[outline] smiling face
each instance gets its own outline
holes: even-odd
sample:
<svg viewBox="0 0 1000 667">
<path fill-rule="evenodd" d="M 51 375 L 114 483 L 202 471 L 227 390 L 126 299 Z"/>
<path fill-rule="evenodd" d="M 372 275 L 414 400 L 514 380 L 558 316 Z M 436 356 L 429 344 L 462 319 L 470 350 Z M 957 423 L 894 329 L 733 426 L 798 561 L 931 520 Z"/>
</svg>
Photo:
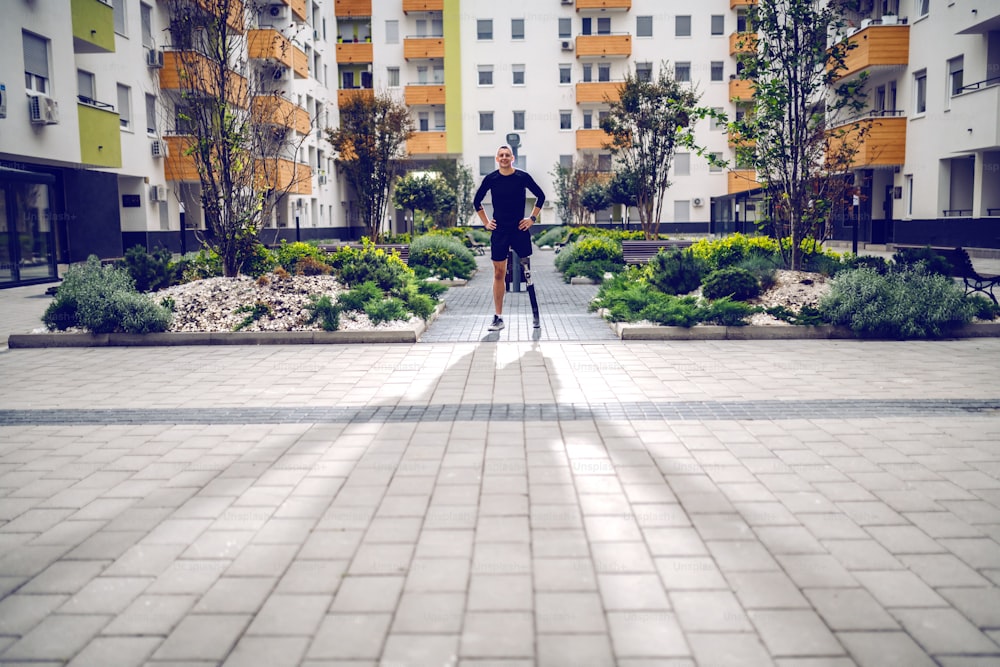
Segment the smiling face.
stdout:
<svg viewBox="0 0 1000 667">
<path fill-rule="evenodd" d="M 496 160 L 501 170 L 507 170 L 511 168 L 514 158 L 512 151 L 506 147 L 502 147 L 497 151 Z"/>
</svg>

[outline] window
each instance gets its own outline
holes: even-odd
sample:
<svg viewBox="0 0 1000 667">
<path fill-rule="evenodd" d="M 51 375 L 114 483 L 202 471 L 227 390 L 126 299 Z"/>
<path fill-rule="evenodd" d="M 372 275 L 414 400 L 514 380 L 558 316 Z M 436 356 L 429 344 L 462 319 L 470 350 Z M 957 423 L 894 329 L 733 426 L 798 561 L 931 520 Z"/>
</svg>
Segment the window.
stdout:
<svg viewBox="0 0 1000 667">
<path fill-rule="evenodd" d="M 716 36 L 723 35 L 725 30 L 725 19 L 724 15 L 711 15 L 711 35 Z"/>
<path fill-rule="evenodd" d="M 571 66 L 567 64 L 559 64 L 559 84 L 567 84 L 571 82 Z"/>
<path fill-rule="evenodd" d="M 723 130 L 727 129 L 724 121 L 720 119 L 724 116 L 725 110 L 721 107 L 712 107 L 713 114 L 710 119 L 710 129 L 714 131 Z"/>
<path fill-rule="evenodd" d="M 886 88 L 884 85 L 876 86 L 874 97 L 873 108 L 873 112 L 881 112 L 885 110 L 885 102 Z M 880 113 L 875 115 L 881 115 Z"/>
<path fill-rule="evenodd" d="M 917 17 L 926 16 L 929 12 L 929 0 L 915 0 L 916 9 L 916 13 Z"/>
<path fill-rule="evenodd" d="M 611 19 L 608 17 L 597 18 L 597 35 L 611 35 Z"/>
<path fill-rule="evenodd" d="M 418 65 L 416 69 L 417 69 L 417 83 L 421 85 L 425 85 L 429 83 L 428 74 L 428 69 L 426 65 Z"/>
<path fill-rule="evenodd" d="M 674 200 L 674 222 L 685 222 L 690 220 L 690 200 Z"/>
<path fill-rule="evenodd" d="M 432 82 L 435 84 L 444 84 L 444 68 L 443 64 L 438 64 L 436 63 L 432 65 L 431 74 L 432 72 Z"/>
<path fill-rule="evenodd" d="M 399 44 L 399 24 L 398 20 L 387 20 L 385 23 L 385 40 L 387 44 Z"/>
<path fill-rule="evenodd" d="M 691 82 L 691 62 L 675 62 L 675 77 L 678 82 Z"/>
<path fill-rule="evenodd" d="M 127 36 L 126 30 L 127 20 L 125 6 L 125 0 L 112 0 L 113 13 L 114 31 L 123 36 Z"/>
<path fill-rule="evenodd" d="M 906 175 L 904 178 L 906 194 L 906 217 L 912 217 L 913 213 L 913 197 L 914 193 L 913 180 L 913 175 Z"/>
<path fill-rule="evenodd" d="M 131 130 L 130 94 L 130 87 L 118 83 L 117 87 L 118 109 L 121 129 Z"/>
<path fill-rule="evenodd" d="M 143 47 L 151 49 L 155 47 L 155 43 L 153 38 L 152 25 L 152 7 L 144 3 L 140 4 L 141 29 L 142 33 L 141 37 Z"/>
<path fill-rule="evenodd" d="M 512 124 L 515 131 L 525 131 L 525 111 L 514 111 Z"/>
<path fill-rule="evenodd" d="M 484 132 L 490 132 L 494 131 L 494 114 L 491 110 L 490 112 L 479 112 L 479 131 Z"/>
<path fill-rule="evenodd" d="M 610 75 L 611 67 L 609 63 L 598 63 L 598 82 L 610 82 Z"/>
<path fill-rule="evenodd" d="M 492 19 L 477 19 L 477 39 L 483 41 L 488 41 L 493 39 L 493 30 Z"/>
<path fill-rule="evenodd" d="M 590 110 L 585 110 L 583 113 L 583 129 L 593 129 L 593 112 Z"/>
<path fill-rule="evenodd" d="M 675 17 L 675 36 L 680 37 L 691 37 L 691 15 L 679 15 Z"/>
<path fill-rule="evenodd" d="M 523 86 L 525 83 L 525 65 L 521 64 L 514 64 L 512 67 L 512 84 L 518 86 Z"/>
<path fill-rule="evenodd" d="M 559 155 L 559 164 L 560 168 L 565 169 L 571 169 L 573 164 L 573 155 Z"/>
<path fill-rule="evenodd" d="M 486 175 L 494 170 L 495 158 L 493 155 L 479 156 L 479 171 L 480 175 Z"/>
<path fill-rule="evenodd" d="M 48 66 L 48 40 L 30 33 L 22 32 L 23 46 L 23 53 L 25 65 L 25 84 L 27 91 L 48 94 L 48 86 L 49 73 Z"/>
<path fill-rule="evenodd" d="M 598 163 L 597 170 L 603 172 L 608 172 L 612 170 L 612 156 L 606 153 L 598 154 Z"/>
<path fill-rule="evenodd" d="M 78 92 L 78 98 L 81 102 L 88 103 L 95 101 L 95 79 L 94 74 L 83 70 L 77 70 Z"/>
<path fill-rule="evenodd" d="M 723 81 L 724 77 L 724 61 L 711 61 L 711 81 L 715 82 L 719 82 Z"/>
<path fill-rule="evenodd" d="M 952 96 L 960 94 L 964 85 L 964 55 L 948 60 L 949 84 L 950 95 Z"/>
<path fill-rule="evenodd" d="M 560 130 L 567 130 L 572 129 L 572 115 L 571 111 L 566 110 L 562 110 L 559 112 L 560 126 Z"/>
<path fill-rule="evenodd" d="M 582 82 L 592 82 L 593 80 L 592 76 L 593 68 L 592 63 L 584 63 L 582 67 Z"/>
<path fill-rule="evenodd" d="M 715 173 L 720 172 L 724 169 L 716 163 L 722 162 L 722 157 L 723 157 L 721 152 L 711 152 L 710 155 L 712 159 L 709 163 L 709 171 Z"/>
<path fill-rule="evenodd" d="M 922 114 L 926 113 L 926 94 L 927 74 L 925 69 L 914 73 L 914 110 L 916 114 Z"/>
<path fill-rule="evenodd" d="M 645 82 L 651 82 L 652 78 L 652 63 L 647 62 L 639 63 L 637 62 L 635 66 L 636 68 L 636 77 L 638 81 Z"/>
<path fill-rule="evenodd" d="M 653 37 L 653 21 L 652 16 L 637 16 L 636 21 L 636 37 Z"/>
<path fill-rule="evenodd" d="M 418 131 L 425 132 L 430 131 L 430 118 L 428 112 L 418 112 Z"/>
<path fill-rule="evenodd" d="M 397 67 L 390 67 L 386 69 L 387 79 L 387 83 L 388 87 L 400 87 L 400 69 Z"/>
<path fill-rule="evenodd" d="M 686 152 L 677 152 L 674 157 L 674 176 L 690 176 L 691 154 Z"/>
<path fill-rule="evenodd" d="M 589 17 L 582 17 L 581 20 L 581 35 L 592 35 L 592 19 Z"/>
<path fill-rule="evenodd" d="M 746 9 L 742 9 L 737 11 L 737 32 L 748 32 L 749 28 L 748 15 Z"/>
<path fill-rule="evenodd" d="M 156 109 L 156 96 L 147 93 L 145 97 L 146 123 L 146 128 L 147 134 L 155 136 L 157 135 Z"/>
<path fill-rule="evenodd" d="M 480 65 L 478 68 L 478 82 L 480 86 L 493 86 L 493 65 Z"/>
<path fill-rule="evenodd" d="M 571 25 L 571 19 L 567 18 L 559 18 L 558 23 L 558 34 L 559 38 L 570 38 L 572 30 Z"/>
<path fill-rule="evenodd" d="M 446 126 L 445 123 L 445 114 L 444 110 L 440 109 L 436 109 L 434 112 L 434 127 L 436 131 L 444 131 Z"/>
<path fill-rule="evenodd" d="M 525 40 L 525 24 L 524 19 L 511 19 L 511 40 Z"/>
</svg>

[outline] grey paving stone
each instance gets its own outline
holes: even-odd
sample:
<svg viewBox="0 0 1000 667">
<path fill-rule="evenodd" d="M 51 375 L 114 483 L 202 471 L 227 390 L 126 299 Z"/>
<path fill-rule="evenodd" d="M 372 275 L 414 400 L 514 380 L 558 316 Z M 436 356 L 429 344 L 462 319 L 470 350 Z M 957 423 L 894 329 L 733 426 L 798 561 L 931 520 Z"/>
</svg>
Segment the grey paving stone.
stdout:
<svg viewBox="0 0 1000 667">
<path fill-rule="evenodd" d="M 91 641 L 91 640 L 110 619 L 110 616 L 96 615 L 51 614 L 44 618 L 4 652 L 3 661 L 23 660 L 27 661 L 48 660 L 67 661 Z"/>
<path fill-rule="evenodd" d="M 279 581 L 277 591 L 281 593 L 302 593 L 331 594 L 337 591 L 348 566 L 348 560 L 293 560 Z"/>
<path fill-rule="evenodd" d="M 720 666 L 737 665 L 766 665 L 773 664 L 759 637 L 754 633 L 686 632 L 686 638 L 692 650 L 693 655 L 700 665 L 716 665 Z"/>
<path fill-rule="evenodd" d="M 359 575 L 345 577 L 337 593 L 329 611 L 337 613 L 388 612 L 395 609 L 404 584 L 404 576 L 392 576 Z"/>
<path fill-rule="evenodd" d="M 403 594 L 399 601 L 391 629 L 392 633 L 421 633 L 445 635 L 446 634 L 457 635 L 461 629 L 465 604 L 465 597 L 464 593 L 408 592 Z"/>
<path fill-rule="evenodd" d="M 527 574 L 477 574 L 472 575 L 469 582 L 468 597 L 468 610 L 473 611 L 531 611 L 533 607 L 533 593 L 531 576 Z"/>
<path fill-rule="evenodd" d="M 936 663 L 905 632 L 842 632 L 836 635 L 860 667 L 933 667 Z"/>
<path fill-rule="evenodd" d="M 141 595 L 103 629 L 102 635 L 130 635 L 135 636 L 144 635 L 149 636 L 158 635 L 165 638 L 192 608 L 197 600 L 195 595 Z"/>
<path fill-rule="evenodd" d="M 3 598 L 0 602 L 0 635 L 24 635 L 66 601 L 69 595 L 41 594 L 20 594 L 16 593 Z"/>
<path fill-rule="evenodd" d="M 312 636 L 315 632 L 330 605 L 332 595 L 318 595 L 273 593 L 266 600 L 246 631 L 246 635 Z"/>
<path fill-rule="evenodd" d="M 237 577 L 223 576 L 214 581 L 210 587 L 198 601 L 193 610 L 198 613 L 216 613 L 227 614 L 256 613 L 262 606 L 267 597 L 275 586 L 276 580 L 270 577 Z"/>
<path fill-rule="evenodd" d="M 754 629 L 737 599 L 730 591 L 692 591 L 690 592 L 672 592 L 670 596 L 671 602 L 682 627 L 686 633 L 695 632 L 749 632 Z"/>
<path fill-rule="evenodd" d="M 421 634 L 417 635 L 409 634 L 390 634 L 387 639 L 381 660 L 381 665 L 406 665 L 410 664 L 443 665 L 455 664 L 458 653 L 459 639 L 458 634 Z"/>
<path fill-rule="evenodd" d="M 546 634 L 538 637 L 537 643 L 538 647 L 537 667 L 560 667 L 564 665 L 573 665 L 583 667 L 600 667 L 615 663 L 609 638 L 606 634 Z"/>
<path fill-rule="evenodd" d="M 535 619 L 537 631 L 541 633 L 579 633 L 583 634 L 607 632 L 600 595 L 595 592 L 576 592 L 560 593 L 538 592 L 535 597 Z"/>
<path fill-rule="evenodd" d="M 834 589 L 815 588 L 802 591 L 829 627 L 835 631 L 872 631 L 899 630 L 899 625 L 892 617 L 872 596 L 867 590 L 860 588 L 838 588 Z"/>
<path fill-rule="evenodd" d="M 906 554 L 899 557 L 909 570 L 915 573 L 925 582 L 932 587 L 937 588 L 945 586 L 961 586 L 980 587 L 988 584 L 987 580 L 980 575 L 954 555 L 950 554 Z"/>
<path fill-rule="evenodd" d="M 307 651 L 307 656 L 310 660 L 349 659 L 378 659 L 387 635 L 392 614 L 336 614 L 327 614 Z"/>
<path fill-rule="evenodd" d="M 727 587 L 722 574 L 715 564 L 713 559 L 705 557 L 666 557 L 654 559 L 662 582 L 667 591 L 703 589 L 723 589 Z"/>
<path fill-rule="evenodd" d="M 640 611 L 638 612 L 608 612 L 608 622 L 615 655 L 620 659 L 629 657 L 658 658 L 691 656 L 690 650 L 674 613 L 667 611 Z"/>
<path fill-rule="evenodd" d="M 900 607 L 932 607 L 945 606 L 946 602 L 930 587 L 919 579 L 914 573 L 906 571 L 871 571 L 867 572 L 855 572 L 854 576 L 875 598 L 881 605 L 887 608 Z"/>
<path fill-rule="evenodd" d="M 534 586 L 536 591 L 597 591 L 597 585 L 593 565 L 589 558 L 535 558 L 532 567 L 534 578 Z"/>
<path fill-rule="evenodd" d="M 907 632 L 926 650 L 933 655 L 945 653 L 992 654 L 996 657 L 1000 657 L 1000 647 L 978 629 L 963 616 L 953 609 L 895 609 L 891 612 L 899 621 Z"/>
<path fill-rule="evenodd" d="M 51 594 L 58 593 L 75 594 L 110 565 L 110 561 L 69 561 L 63 560 L 54 562 L 45 570 L 34 577 L 19 590 L 23 593 L 42 594 L 47 593 Z"/>
<path fill-rule="evenodd" d="M 534 646 L 533 618 L 531 612 L 503 612 L 469 611 L 466 616 L 461 637 L 460 654 L 463 658 L 534 658 Z"/>
<path fill-rule="evenodd" d="M 803 596 L 801 592 L 785 572 L 731 572 L 726 574 L 726 578 L 745 609 L 770 609 L 809 608 L 810 604 Z"/>
<path fill-rule="evenodd" d="M 183 618 L 154 653 L 153 658 L 157 660 L 208 660 L 221 661 L 230 651 L 246 628 L 251 619 L 250 615 L 224 614 L 203 615 L 199 614 L 189 614 Z"/>
<path fill-rule="evenodd" d="M 775 657 L 786 656 L 806 657 L 811 656 L 822 657 L 844 655 L 844 649 L 817 614 L 811 610 L 779 610 L 751 609 L 748 613 L 761 638 L 771 655 Z"/>
<path fill-rule="evenodd" d="M 298 667 L 310 641 L 308 637 L 267 637 L 244 635 L 238 642 L 223 664 L 223 667 Z"/>
<path fill-rule="evenodd" d="M 162 640 L 158 637 L 96 637 L 88 643 L 86 647 L 71 660 L 66 667 L 138 667 L 144 664 Z"/>
</svg>

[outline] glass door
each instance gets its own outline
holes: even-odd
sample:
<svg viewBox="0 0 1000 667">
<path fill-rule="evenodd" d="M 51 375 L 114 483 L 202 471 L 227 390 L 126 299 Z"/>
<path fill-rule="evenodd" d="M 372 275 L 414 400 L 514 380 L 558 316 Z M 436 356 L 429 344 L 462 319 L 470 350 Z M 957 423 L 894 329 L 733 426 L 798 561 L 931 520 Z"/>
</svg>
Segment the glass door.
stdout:
<svg viewBox="0 0 1000 667">
<path fill-rule="evenodd" d="M 16 279 L 12 254 L 11 243 L 7 211 L 7 189 L 5 185 L 0 185 L 0 284 L 5 283 L 12 282 Z"/>
</svg>

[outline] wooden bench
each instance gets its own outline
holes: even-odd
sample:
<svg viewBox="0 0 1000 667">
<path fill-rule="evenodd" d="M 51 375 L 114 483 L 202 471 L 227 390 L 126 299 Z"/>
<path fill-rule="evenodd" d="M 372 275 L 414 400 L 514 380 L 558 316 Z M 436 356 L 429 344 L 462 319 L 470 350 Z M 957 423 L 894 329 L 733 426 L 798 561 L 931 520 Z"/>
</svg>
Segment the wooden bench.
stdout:
<svg viewBox="0 0 1000 667">
<path fill-rule="evenodd" d="M 952 276 L 963 280 L 966 295 L 973 293 L 980 293 L 988 297 L 996 304 L 1000 305 L 996 296 L 993 292 L 993 288 L 1000 284 L 1000 275 L 984 274 L 977 272 L 966 249 L 962 247 L 951 248 L 925 245 L 925 246 L 899 244 L 894 246 L 897 250 L 916 249 L 930 249 L 948 262 L 952 267 Z"/>
<path fill-rule="evenodd" d="M 645 264 L 655 255 L 662 250 L 679 249 L 688 248 L 694 243 L 690 240 L 668 239 L 660 240 L 622 240 L 623 259 L 626 265 Z"/>
<path fill-rule="evenodd" d="M 404 263 L 408 264 L 409 256 L 409 244 L 374 244 L 375 249 L 381 249 L 390 255 L 394 250 L 398 253 L 400 258 Z M 363 244 L 350 242 L 352 243 L 330 244 L 320 244 L 318 247 L 326 252 L 331 253 L 335 252 L 340 249 L 346 247 L 354 248 L 359 250 L 363 248 Z"/>
<path fill-rule="evenodd" d="M 476 255 L 484 255 L 487 244 L 477 241 L 473 233 L 470 231 L 466 233 L 467 245 Z"/>
</svg>

